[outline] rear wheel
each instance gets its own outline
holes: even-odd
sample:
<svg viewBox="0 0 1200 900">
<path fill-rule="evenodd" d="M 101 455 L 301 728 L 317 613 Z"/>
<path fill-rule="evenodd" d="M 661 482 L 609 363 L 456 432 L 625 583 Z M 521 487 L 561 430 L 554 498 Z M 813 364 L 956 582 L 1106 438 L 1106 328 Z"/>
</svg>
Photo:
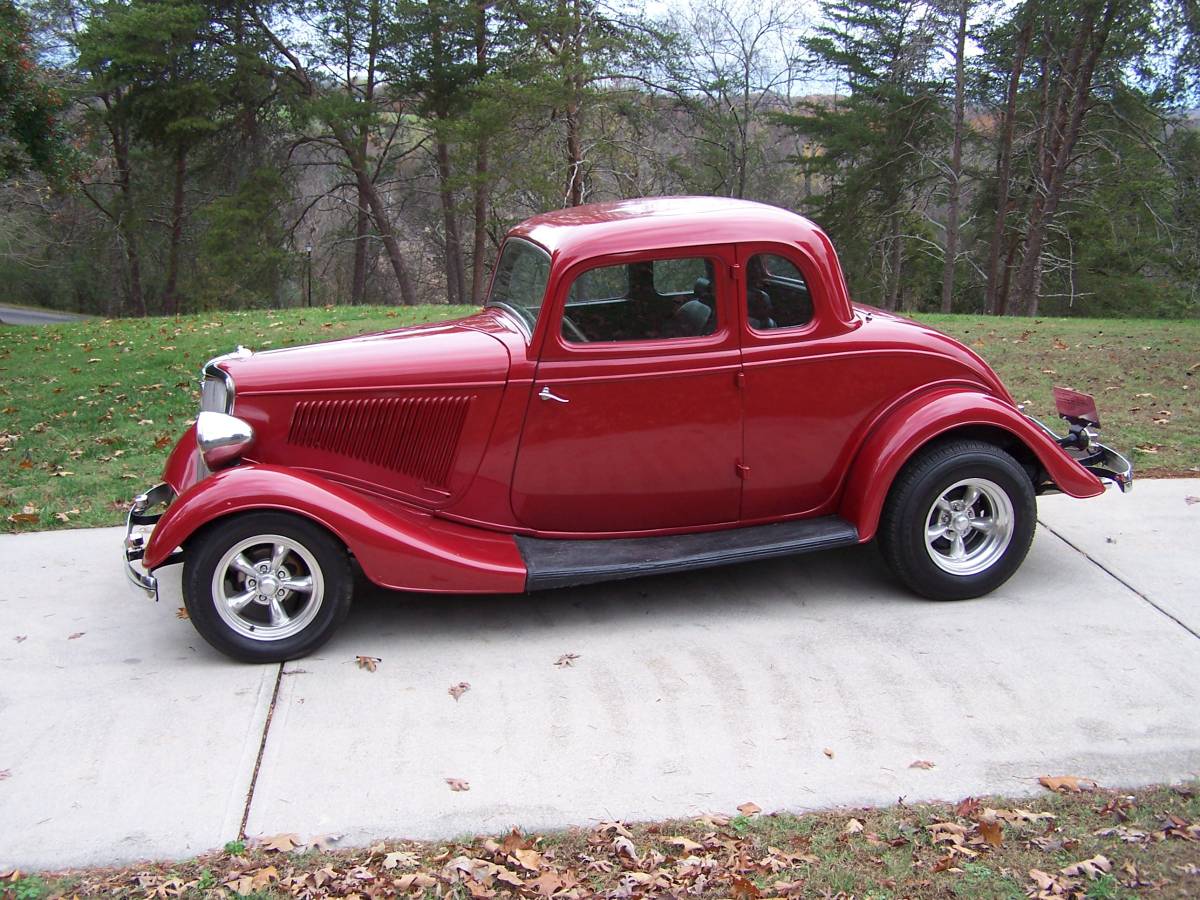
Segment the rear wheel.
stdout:
<svg viewBox="0 0 1200 900">
<path fill-rule="evenodd" d="M 964 599 L 983 595 L 1000 586 L 1017 570 L 1029 550 L 1036 524 L 1036 501 L 1032 483 L 1020 464 L 1008 452 L 986 442 L 963 440 L 938 445 L 921 452 L 901 471 L 889 495 L 880 525 L 879 538 L 884 557 L 897 577 L 915 592 L 933 599 Z"/>
<path fill-rule="evenodd" d="M 347 551 L 332 535 L 308 520 L 282 513 L 264 511 L 244 514 L 212 525 L 189 545 L 183 573 L 184 601 L 194 626 L 213 647 L 236 659 L 248 662 L 278 662 L 303 656 L 325 643 L 348 614 L 353 588 L 353 577 Z"/>
</svg>

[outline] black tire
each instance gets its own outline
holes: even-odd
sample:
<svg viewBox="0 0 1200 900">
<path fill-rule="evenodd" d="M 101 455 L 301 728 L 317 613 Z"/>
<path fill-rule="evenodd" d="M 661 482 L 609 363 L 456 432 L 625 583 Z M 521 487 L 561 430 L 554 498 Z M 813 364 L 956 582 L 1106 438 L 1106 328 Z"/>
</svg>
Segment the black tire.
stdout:
<svg viewBox="0 0 1200 900">
<path fill-rule="evenodd" d="M 236 660 L 255 663 L 280 662 L 305 656 L 326 642 L 347 616 L 351 603 L 354 581 L 349 555 L 340 541 L 314 522 L 293 515 L 270 511 L 255 511 L 224 519 L 210 525 L 187 544 L 182 582 L 184 599 L 193 626 L 213 647 Z M 242 568 L 246 562 L 272 570 L 251 579 Z M 237 609 L 225 599 L 232 592 L 235 599 L 255 594 Z M 273 552 L 282 546 L 287 552 L 277 557 L 280 568 L 272 569 Z M 267 586 L 276 603 L 261 601 L 267 595 L 255 593 Z M 302 587 L 306 577 L 310 585 L 307 595 Z M 240 553 L 226 556 L 249 542 Z M 218 567 L 224 575 L 217 581 Z"/>
<path fill-rule="evenodd" d="M 1030 477 L 1012 455 L 990 443 L 974 440 L 957 440 L 933 445 L 914 456 L 898 474 L 885 504 L 878 536 L 884 558 L 895 575 L 914 592 L 934 600 L 954 600 L 973 598 L 992 592 L 1012 576 L 1027 555 L 1036 525 L 1036 497 Z M 973 487 L 976 498 L 970 508 L 956 508 L 970 498 Z M 927 530 L 942 532 L 927 541 Z M 944 508 L 934 510 L 940 497 Z"/>
</svg>

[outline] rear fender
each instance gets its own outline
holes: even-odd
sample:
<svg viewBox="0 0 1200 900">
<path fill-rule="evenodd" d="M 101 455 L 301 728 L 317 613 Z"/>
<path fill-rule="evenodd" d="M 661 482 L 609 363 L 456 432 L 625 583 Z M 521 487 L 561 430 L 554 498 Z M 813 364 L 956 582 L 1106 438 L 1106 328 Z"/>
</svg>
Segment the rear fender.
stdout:
<svg viewBox="0 0 1200 900">
<path fill-rule="evenodd" d="M 381 586 L 401 590 L 452 593 L 517 593 L 525 591 L 526 569 L 512 536 L 446 521 L 380 497 L 367 495 L 315 475 L 278 466 L 246 464 L 218 472 L 186 489 L 165 511 L 155 528 L 145 550 L 144 565 L 151 570 L 169 561 L 170 556 L 202 527 L 220 518 L 251 510 L 275 510 L 297 514 L 318 523 L 342 540 L 358 561 L 368 579 Z"/>
<path fill-rule="evenodd" d="M 839 508 L 840 515 L 857 527 L 861 540 L 866 541 L 875 535 L 887 495 L 896 476 L 904 464 L 926 443 L 956 429 L 972 426 L 980 426 L 1001 429 L 1023 444 L 1036 458 L 1052 482 L 1064 493 L 1081 498 L 1103 494 L 1103 483 L 1073 459 L 1041 428 L 1005 401 L 981 392 L 947 388 L 910 398 L 891 411 L 877 424 L 859 450 L 851 467 Z"/>
</svg>

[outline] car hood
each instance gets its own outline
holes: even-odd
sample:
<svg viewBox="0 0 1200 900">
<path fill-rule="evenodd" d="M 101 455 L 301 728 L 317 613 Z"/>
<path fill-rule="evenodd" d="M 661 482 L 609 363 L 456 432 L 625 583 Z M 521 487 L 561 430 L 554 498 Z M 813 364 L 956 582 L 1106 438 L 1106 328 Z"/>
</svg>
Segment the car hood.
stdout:
<svg viewBox="0 0 1200 900">
<path fill-rule="evenodd" d="M 238 397 L 284 391 L 360 390 L 385 391 L 394 388 L 434 387 L 496 384 L 506 382 L 510 360 L 506 346 L 489 331 L 492 315 L 482 313 L 464 319 L 413 326 L 377 333 L 221 359 L 217 364 L 232 377 Z"/>
</svg>

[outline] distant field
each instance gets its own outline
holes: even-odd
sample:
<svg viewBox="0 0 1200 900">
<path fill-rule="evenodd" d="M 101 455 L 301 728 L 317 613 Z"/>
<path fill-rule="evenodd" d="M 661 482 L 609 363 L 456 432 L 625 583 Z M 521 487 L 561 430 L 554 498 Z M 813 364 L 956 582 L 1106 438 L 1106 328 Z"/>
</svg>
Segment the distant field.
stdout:
<svg viewBox="0 0 1200 900">
<path fill-rule="evenodd" d="M 8 531 L 118 524 L 132 496 L 157 480 L 167 451 L 195 412 L 198 403 L 197 374 L 202 362 L 241 343 L 255 350 L 366 332 L 467 313 L 468 307 L 387 308 L 374 307 L 218 313 L 174 319 L 96 320 L 54 326 L 0 327 L 0 530 Z M 1200 415 L 1195 394 L 1200 371 L 1200 323 L 1120 320 L 998 319 L 967 316 L 925 316 L 923 320 L 966 341 L 995 366 L 1018 401 L 1026 401 L 1032 414 L 1052 420 L 1051 385 L 1060 384 L 1096 394 L 1104 423 L 1103 440 L 1132 455 L 1138 471 L 1191 474 L 1200 471 Z"/>
</svg>

